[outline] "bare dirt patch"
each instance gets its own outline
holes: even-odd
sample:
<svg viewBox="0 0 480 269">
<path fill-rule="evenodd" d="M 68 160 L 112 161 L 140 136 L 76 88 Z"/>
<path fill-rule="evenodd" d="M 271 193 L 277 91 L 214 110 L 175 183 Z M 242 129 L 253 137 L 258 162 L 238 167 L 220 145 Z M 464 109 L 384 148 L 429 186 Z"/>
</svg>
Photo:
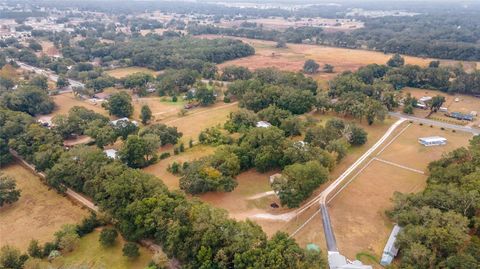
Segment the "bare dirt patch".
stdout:
<svg viewBox="0 0 480 269">
<path fill-rule="evenodd" d="M 54 234 L 63 224 L 75 224 L 81 221 L 84 217 L 88 216 L 89 212 L 83 209 L 53 190 L 49 190 L 47 186 L 35 175 L 16 162 L 1 169 L 2 172 L 14 178 L 17 182 L 17 186 L 21 191 L 21 196 L 18 202 L 11 205 L 0 208 L 0 246 L 9 244 L 17 247 L 25 251 L 31 239 L 36 239 L 43 243 L 53 240 Z"/>
</svg>

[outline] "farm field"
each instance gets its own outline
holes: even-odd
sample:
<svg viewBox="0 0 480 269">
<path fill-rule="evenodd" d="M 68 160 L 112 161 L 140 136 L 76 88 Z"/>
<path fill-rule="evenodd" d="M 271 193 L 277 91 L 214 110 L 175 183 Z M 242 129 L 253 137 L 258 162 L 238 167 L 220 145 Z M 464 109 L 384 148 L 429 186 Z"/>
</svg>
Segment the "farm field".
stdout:
<svg viewBox="0 0 480 269">
<path fill-rule="evenodd" d="M 335 66 L 334 73 L 327 73 L 321 72 L 313 76 L 316 79 L 325 87 L 328 80 L 345 71 L 351 70 L 355 70 L 362 66 L 375 63 L 380 64 L 385 64 L 392 55 L 373 51 L 357 49 L 350 49 L 324 46 L 301 44 L 287 44 L 287 48 L 276 48 L 276 42 L 244 38 L 228 37 L 239 39 L 255 48 L 255 55 L 226 62 L 219 65 L 220 69 L 230 65 L 237 65 L 247 67 L 252 70 L 268 67 L 276 67 L 282 70 L 291 71 L 298 71 L 302 69 L 304 62 L 308 59 L 312 59 L 321 65 L 321 69 L 326 63 Z M 434 59 L 409 56 L 404 56 L 406 64 L 412 64 L 425 66 Z M 468 71 L 476 67 L 477 62 L 461 62 Z M 455 65 L 459 61 L 447 60 L 441 60 L 441 65 Z M 218 35 L 202 35 L 201 38 L 218 38 Z"/>
<path fill-rule="evenodd" d="M 131 260 L 122 255 L 122 249 L 125 242 L 120 236 L 114 246 L 106 248 L 99 243 L 100 230 L 98 229 L 80 239 L 80 243 L 74 251 L 58 258 L 51 262 L 34 260 L 27 262 L 27 266 L 32 263 L 39 262 L 39 269 L 48 268 L 105 268 L 128 269 L 144 269 L 152 259 L 152 253 L 144 247 L 139 247 L 140 256 L 137 259 Z"/>
<path fill-rule="evenodd" d="M 25 251 L 31 239 L 36 239 L 43 243 L 50 241 L 54 238 L 54 233 L 60 229 L 63 224 L 75 224 L 81 221 L 85 217 L 89 215 L 88 211 L 81 208 L 68 199 L 62 196 L 53 190 L 49 190 L 47 186 L 42 183 L 40 179 L 18 163 L 13 163 L 5 167 L 2 167 L 1 172 L 12 177 L 16 180 L 18 188 L 21 190 L 21 197 L 16 203 L 0 208 L 0 247 L 7 244 L 12 245 L 24 251 Z"/>
<path fill-rule="evenodd" d="M 425 96 L 429 96 L 432 97 L 438 95 L 444 96 L 446 100 L 442 107 L 446 107 L 449 112 L 460 112 L 465 114 L 469 114 L 473 111 L 480 113 L 480 98 L 475 97 L 470 95 L 459 94 L 455 94 L 451 95 L 440 91 L 407 87 L 407 88 L 402 89 L 402 92 L 405 96 L 408 92 L 414 97 L 418 99 Z M 480 126 L 480 117 L 476 117 L 476 119 L 472 122 L 455 120 L 455 119 L 445 116 L 443 112 L 438 112 L 431 115 L 431 118 L 442 121 L 450 122 L 461 125 L 468 125 L 478 127 Z M 423 117 L 427 116 L 430 110 L 415 109 L 414 114 L 418 116 Z M 459 100 L 456 102 L 455 100 Z"/>
<path fill-rule="evenodd" d="M 53 116 L 61 114 L 67 114 L 70 109 L 75 106 L 81 106 L 94 111 L 103 115 L 108 116 L 108 111 L 101 107 L 100 103 L 94 104 L 88 101 L 77 98 L 71 93 L 63 93 L 63 94 L 52 96 L 53 99 L 56 105 L 56 107 L 52 113 L 46 116 Z"/>
<path fill-rule="evenodd" d="M 151 75 L 156 76 L 157 72 L 154 70 L 148 68 L 142 67 L 126 67 L 124 68 L 118 68 L 106 71 L 107 74 L 115 78 L 120 79 L 132 74 L 140 72 L 151 74 Z"/>
<path fill-rule="evenodd" d="M 461 146 L 467 145 L 471 135 L 466 133 L 446 131 L 442 131 L 437 127 L 421 126 L 414 123 L 404 123 L 380 148 L 372 157 L 367 159 L 350 177 L 353 181 L 329 203 L 329 211 L 338 245 L 341 252 L 351 259 L 355 258 L 358 253 L 370 253 L 380 257 L 393 225 L 384 213 L 392 207 L 391 199 L 394 192 L 408 193 L 421 191 L 425 187 L 427 175 L 422 173 L 426 171 L 428 164 L 432 161 L 440 158 L 442 154 L 450 151 Z M 312 242 L 325 249 L 325 242 L 321 217 L 319 214 L 315 215 L 316 208 L 311 208 L 296 219 L 292 220 L 284 229 L 290 233 L 294 231 L 311 216 L 314 215 L 309 223 L 299 232 L 294 236 L 301 246 Z M 445 146 L 433 147 L 424 147 L 417 142 L 418 137 L 429 136 L 432 135 L 440 135 L 448 139 L 449 143 Z"/>
</svg>

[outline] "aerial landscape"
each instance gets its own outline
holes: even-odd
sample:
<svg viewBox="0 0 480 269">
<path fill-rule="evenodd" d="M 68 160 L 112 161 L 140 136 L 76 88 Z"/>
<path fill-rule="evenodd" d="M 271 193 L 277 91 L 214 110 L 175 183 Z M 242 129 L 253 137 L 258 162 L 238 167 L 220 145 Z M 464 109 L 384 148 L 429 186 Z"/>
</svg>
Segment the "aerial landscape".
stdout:
<svg viewBox="0 0 480 269">
<path fill-rule="evenodd" d="M 275 0 L 0 0 L 0 269 L 116 268 L 121 269 L 234 269 L 381 269 L 480 268 L 480 68 L 480 2 L 473 0 Z"/>
</svg>

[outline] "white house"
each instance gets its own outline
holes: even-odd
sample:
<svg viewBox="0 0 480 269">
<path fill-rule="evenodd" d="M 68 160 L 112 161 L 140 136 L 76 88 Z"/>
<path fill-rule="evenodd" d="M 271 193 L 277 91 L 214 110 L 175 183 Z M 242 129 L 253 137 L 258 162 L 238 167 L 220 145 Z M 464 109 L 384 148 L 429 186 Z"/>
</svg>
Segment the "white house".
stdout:
<svg viewBox="0 0 480 269">
<path fill-rule="evenodd" d="M 447 141 L 447 139 L 443 137 L 437 136 L 433 136 L 429 137 L 418 138 L 419 143 L 425 146 L 432 146 L 445 145 Z"/>
<path fill-rule="evenodd" d="M 256 127 L 263 128 L 267 128 L 272 126 L 269 122 L 265 121 L 259 121 L 256 123 Z"/>
<path fill-rule="evenodd" d="M 417 101 L 424 103 L 429 101 L 432 100 L 432 97 L 428 96 L 424 96 L 422 97 Z"/>
<path fill-rule="evenodd" d="M 395 242 L 398 234 L 401 230 L 401 226 L 395 225 L 385 246 L 380 263 L 381 265 L 385 266 L 391 264 L 394 258 L 398 253 L 398 249 L 395 245 Z"/>
</svg>

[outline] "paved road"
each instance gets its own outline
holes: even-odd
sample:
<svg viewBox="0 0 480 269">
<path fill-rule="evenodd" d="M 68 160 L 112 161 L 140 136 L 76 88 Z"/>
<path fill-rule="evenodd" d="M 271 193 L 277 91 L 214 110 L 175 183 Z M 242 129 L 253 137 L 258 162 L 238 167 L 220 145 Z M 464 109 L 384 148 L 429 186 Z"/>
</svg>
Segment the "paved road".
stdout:
<svg viewBox="0 0 480 269">
<path fill-rule="evenodd" d="M 32 71 L 38 74 L 47 76 L 49 79 L 56 82 L 58 80 L 59 76 L 55 74 L 51 71 L 35 67 L 19 61 L 15 61 L 20 67 L 26 70 Z M 61 93 L 67 92 L 71 92 L 72 91 L 72 87 L 85 87 L 85 84 L 82 83 L 78 81 L 70 79 L 68 79 L 70 84 L 70 86 L 66 89 L 61 91 Z"/>
<path fill-rule="evenodd" d="M 468 126 L 464 126 L 446 123 L 438 121 L 423 118 L 415 117 L 417 116 L 408 115 L 397 112 L 389 112 L 389 115 L 394 117 L 403 118 L 428 125 L 432 125 L 442 127 L 447 129 L 451 129 L 459 131 L 467 132 L 475 134 L 475 135 L 480 134 L 480 129 Z"/>
</svg>

